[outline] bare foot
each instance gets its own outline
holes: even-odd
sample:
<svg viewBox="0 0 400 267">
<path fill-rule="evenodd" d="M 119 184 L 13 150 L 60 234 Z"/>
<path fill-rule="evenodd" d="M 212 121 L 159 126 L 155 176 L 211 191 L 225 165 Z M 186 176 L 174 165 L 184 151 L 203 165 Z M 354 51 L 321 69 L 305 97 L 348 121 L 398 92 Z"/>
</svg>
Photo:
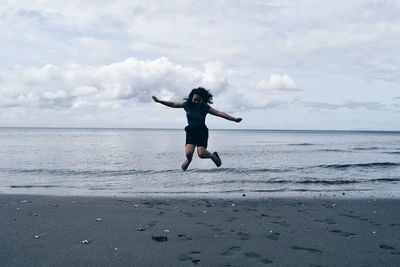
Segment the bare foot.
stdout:
<svg viewBox="0 0 400 267">
<path fill-rule="evenodd" d="M 218 168 L 219 167 L 220 167 L 222 163 L 221 158 L 220 160 L 219 156 L 217 152 L 214 152 L 212 155 L 214 156 L 212 157 L 211 158 Z"/>
<path fill-rule="evenodd" d="M 183 171 L 186 171 L 190 163 L 191 162 L 186 159 L 182 165 L 181 167 Z"/>
</svg>

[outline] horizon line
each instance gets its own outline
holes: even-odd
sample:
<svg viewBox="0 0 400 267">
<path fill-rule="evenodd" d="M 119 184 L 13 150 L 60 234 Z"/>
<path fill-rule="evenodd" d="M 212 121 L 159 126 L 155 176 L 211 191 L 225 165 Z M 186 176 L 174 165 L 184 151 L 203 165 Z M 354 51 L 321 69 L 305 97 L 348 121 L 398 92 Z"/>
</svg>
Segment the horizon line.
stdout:
<svg viewBox="0 0 400 267">
<path fill-rule="evenodd" d="M 110 130 L 114 129 L 119 130 L 183 130 L 183 128 L 178 128 L 142 127 L 71 127 L 49 126 L 0 126 L 0 129 L 83 129 L 81 130 L 87 129 Z M 278 129 L 256 128 L 241 129 L 225 128 L 213 128 L 209 130 L 219 130 L 242 131 L 296 131 L 301 132 L 299 131 L 308 132 L 317 131 L 324 132 L 322 131 L 329 132 L 386 132 L 390 133 L 399 132 L 400 134 L 400 130 L 378 130 L 356 129 L 348 130 L 350 129 Z"/>
</svg>

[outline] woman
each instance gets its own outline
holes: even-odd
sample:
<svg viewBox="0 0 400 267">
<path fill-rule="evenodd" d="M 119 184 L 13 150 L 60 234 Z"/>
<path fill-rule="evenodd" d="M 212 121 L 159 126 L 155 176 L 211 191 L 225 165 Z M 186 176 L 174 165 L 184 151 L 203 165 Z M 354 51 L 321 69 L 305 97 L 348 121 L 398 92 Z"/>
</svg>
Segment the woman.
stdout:
<svg viewBox="0 0 400 267">
<path fill-rule="evenodd" d="M 236 122 L 240 122 L 243 118 L 236 118 L 210 107 L 208 104 L 212 104 L 212 94 L 207 90 L 201 87 L 191 90 L 188 97 L 184 99 L 186 102 L 173 102 L 161 100 L 154 96 L 151 96 L 155 102 L 174 108 L 185 108 L 188 124 L 185 128 L 186 134 L 186 142 L 185 149 L 186 159 L 181 167 L 185 172 L 192 160 L 193 155 L 196 145 L 199 158 L 211 158 L 218 168 L 222 163 L 217 152 L 211 153 L 207 151 L 208 135 L 208 129 L 205 124 L 205 118 L 208 113 Z"/>
</svg>

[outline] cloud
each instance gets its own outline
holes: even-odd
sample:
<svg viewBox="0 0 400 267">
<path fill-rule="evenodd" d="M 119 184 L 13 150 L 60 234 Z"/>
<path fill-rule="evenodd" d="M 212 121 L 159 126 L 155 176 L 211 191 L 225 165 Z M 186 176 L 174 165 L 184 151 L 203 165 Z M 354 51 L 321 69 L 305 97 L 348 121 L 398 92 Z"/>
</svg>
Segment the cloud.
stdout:
<svg viewBox="0 0 400 267">
<path fill-rule="evenodd" d="M 243 110 L 270 107 L 280 105 L 288 101 L 280 92 L 295 91 L 298 87 L 293 79 L 287 75 L 272 74 L 268 80 L 262 80 L 246 87 L 238 89 L 240 83 L 232 82 L 241 74 L 231 70 L 220 62 L 208 62 L 198 69 L 173 63 L 168 59 L 164 57 L 153 60 L 140 60 L 131 57 L 123 61 L 106 65 L 94 66 L 84 66 L 77 64 L 71 64 L 63 66 L 48 65 L 38 68 L 12 67 L 0 72 L 0 107 L 32 107 L 50 109 L 79 109 L 87 107 L 114 109 L 124 106 L 150 102 L 152 95 L 156 95 L 163 99 L 178 101 L 187 96 L 190 89 L 200 86 L 211 88 L 214 95 L 221 100 L 221 106 L 228 106 L 232 109 L 239 109 Z"/>
<path fill-rule="evenodd" d="M 242 86 L 238 86 L 224 93 L 224 98 L 218 101 L 222 107 L 230 112 L 260 109 L 283 108 L 298 101 L 298 97 L 296 93 L 300 91 L 299 87 L 292 77 L 286 74 L 271 74 L 269 78 L 254 82 L 250 82 Z"/>
<path fill-rule="evenodd" d="M 290 68 L 302 67 L 302 72 L 314 71 L 315 65 L 320 70 L 331 70 L 333 64 L 337 71 L 345 72 L 350 68 L 358 68 L 375 76 L 392 78 L 397 77 L 400 64 L 398 50 L 400 43 L 400 19 L 397 15 L 398 1 L 365 1 L 361 0 L 347 1 L 302 1 L 276 0 L 266 1 L 252 0 L 244 2 L 238 1 L 200 1 L 195 3 L 189 0 L 158 2 L 120 0 L 116 1 L 67 1 L 55 4 L 50 1 L 36 0 L 27 2 L 4 0 L 0 9 L 0 34 L 5 41 L 3 51 L 12 51 L 11 55 L 4 53 L 2 62 L 9 62 L 16 59 L 30 62 L 53 63 L 73 61 L 81 63 L 100 64 L 112 62 L 132 56 L 144 58 L 153 58 L 165 56 L 179 63 L 201 64 L 211 61 L 219 61 L 231 66 L 235 65 L 255 69 L 273 68 L 278 65 Z"/>
<path fill-rule="evenodd" d="M 62 67 L 47 65 L 41 68 L 29 68 L 15 67 L 1 73 L 1 83 L 2 105 L 25 106 L 35 106 L 51 108 L 78 108 L 87 106 L 108 107 L 116 108 L 124 102 L 131 101 L 143 102 L 150 101 L 149 96 L 162 92 L 173 97 L 182 96 L 184 89 L 202 81 L 203 73 L 194 69 L 173 64 L 166 58 L 161 58 L 151 61 L 141 61 L 134 58 L 129 58 L 121 62 L 95 67 L 82 66 L 78 64 L 72 64 Z M 210 71 L 206 67 L 204 72 Z M 210 84 L 216 80 L 209 80 Z"/>
<path fill-rule="evenodd" d="M 378 110 L 384 110 L 386 109 L 386 105 L 376 102 L 369 102 L 357 101 L 349 100 L 342 104 L 337 104 L 322 102 L 302 101 L 300 102 L 302 106 L 309 107 L 317 109 L 325 109 L 334 110 L 343 108 L 348 109 L 357 109 Z"/>
<path fill-rule="evenodd" d="M 257 88 L 264 90 L 281 91 L 299 91 L 299 87 L 298 86 L 295 82 L 290 76 L 286 75 L 272 74 L 274 75 L 271 75 L 269 80 L 262 80 L 256 83 Z"/>
<path fill-rule="evenodd" d="M 252 110 L 297 108 L 304 112 L 302 106 L 335 111 L 339 114 L 353 110 L 383 110 L 387 107 L 395 107 L 398 103 L 390 103 L 390 98 L 395 96 L 395 90 L 386 88 L 397 88 L 400 80 L 400 22 L 398 1 L 340 1 L 330 0 L 322 1 L 260 0 L 238 1 L 215 0 L 195 1 L 186 0 L 174 1 L 83 1 L 75 0 L 60 2 L 41 0 L 24 1 L 2 0 L 0 7 L 0 107 L 3 114 L 20 108 L 29 113 L 34 109 L 81 114 L 92 108 L 99 115 L 101 109 L 107 117 L 109 109 L 122 116 L 122 109 L 148 103 L 151 93 L 166 99 L 181 100 L 192 87 L 203 86 L 211 88 L 215 98 L 215 107 L 225 111 L 243 111 Z M 358 99 L 361 94 L 364 101 L 340 101 L 344 99 Z M 303 99 L 320 99 L 320 103 Z M 125 111 L 129 117 L 132 110 Z"/>
</svg>

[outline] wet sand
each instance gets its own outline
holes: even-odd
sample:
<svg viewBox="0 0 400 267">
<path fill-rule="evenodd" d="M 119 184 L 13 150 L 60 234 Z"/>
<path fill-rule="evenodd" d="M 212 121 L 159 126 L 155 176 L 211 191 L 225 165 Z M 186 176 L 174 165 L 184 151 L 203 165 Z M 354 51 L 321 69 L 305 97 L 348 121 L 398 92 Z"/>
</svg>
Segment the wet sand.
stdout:
<svg viewBox="0 0 400 267">
<path fill-rule="evenodd" d="M 2 194 L 0 198 L 0 266 L 195 266 L 400 266 L 400 199 L 379 199 L 301 198 L 229 199 L 168 198 L 65 197 Z"/>
</svg>

